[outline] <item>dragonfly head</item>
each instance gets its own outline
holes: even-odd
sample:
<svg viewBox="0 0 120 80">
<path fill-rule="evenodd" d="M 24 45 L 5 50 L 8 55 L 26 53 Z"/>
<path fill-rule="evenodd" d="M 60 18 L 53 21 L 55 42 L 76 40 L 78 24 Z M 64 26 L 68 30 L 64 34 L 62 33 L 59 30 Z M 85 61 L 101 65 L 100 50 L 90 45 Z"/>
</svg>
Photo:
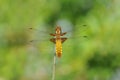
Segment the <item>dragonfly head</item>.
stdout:
<svg viewBox="0 0 120 80">
<path fill-rule="evenodd" d="M 56 34 L 61 34 L 61 27 L 57 25 L 55 30 L 56 32 Z"/>
</svg>

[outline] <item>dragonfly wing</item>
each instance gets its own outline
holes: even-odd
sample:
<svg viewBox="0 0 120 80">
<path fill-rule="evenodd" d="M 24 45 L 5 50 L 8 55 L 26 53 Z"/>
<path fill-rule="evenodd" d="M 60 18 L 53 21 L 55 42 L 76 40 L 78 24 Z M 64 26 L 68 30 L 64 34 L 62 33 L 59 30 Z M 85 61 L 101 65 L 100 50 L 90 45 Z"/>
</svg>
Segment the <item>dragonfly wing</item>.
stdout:
<svg viewBox="0 0 120 80">
<path fill-rule="evenodd" d="M 61 38 L 62 43 L 68 39 L 66 38 Z"/>
<path fill-rule="evenodd" d="M 51 38 L 50 40 L 51 42 L 56 43 L 56 38 Z"/>
</svg>

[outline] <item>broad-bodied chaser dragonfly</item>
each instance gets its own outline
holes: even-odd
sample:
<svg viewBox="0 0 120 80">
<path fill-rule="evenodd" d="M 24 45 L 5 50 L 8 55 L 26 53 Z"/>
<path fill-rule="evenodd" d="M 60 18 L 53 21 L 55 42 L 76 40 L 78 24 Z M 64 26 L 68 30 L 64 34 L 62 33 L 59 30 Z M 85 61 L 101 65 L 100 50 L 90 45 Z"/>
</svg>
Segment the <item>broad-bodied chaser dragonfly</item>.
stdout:
<svg viewBox="0 0 120 80">
<path fill-rule="evenodd" d="M 70 38 L 75 39 L 75 37 L 67 38 L 68 37 L 64 35 L 69 34 L 69 32 L 63 32 L 63 28 L 62 30 L 61 26 L 57 25 L 55 29 L 54 33 L 48 33 L 47 35 L 53 36 L 53 38 L 46 39 L 49 40 L 55 44 L 55 53 L 58 58 L 60 58 L 62 54 L 62 46 L 63 42 L 64 42 L 68 39 L 72 39 Z M 78 39 L 80 37 L 86 38 L 88 36 L 83 35 L 85 36 L 82 36 L 78 35 Z M 45 36 L 41 36 L 43 37 L 39 36 L 45 41 L 47 40 L 44 40 Z M 35 40 L 31 40 L 30 42 L 32 43 L 33 41 L 37 41 Z M 29 28 L 31 30 L 35 30 L 33 28 Z M 86 27 L 86 25 L 82 25 L 85 27 Z M 76 37 L 77 37 L 77 36 L 76 35 Z M 41 39 L 40 38 L 40 40 L 41 40 Z M 38 39 L 38 41 L 39 41 L 39 40 Z"/>
</svg>

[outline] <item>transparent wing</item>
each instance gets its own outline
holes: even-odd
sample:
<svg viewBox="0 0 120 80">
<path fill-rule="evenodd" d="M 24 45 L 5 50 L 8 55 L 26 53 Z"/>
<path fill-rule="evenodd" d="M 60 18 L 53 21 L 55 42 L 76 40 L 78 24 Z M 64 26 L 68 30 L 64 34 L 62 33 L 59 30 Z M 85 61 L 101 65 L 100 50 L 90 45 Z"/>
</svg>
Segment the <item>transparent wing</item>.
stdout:
<svg viewBox="0 0 120 80">
<path fill-rule="evenodd" d="M 29 35 L 29 39 L 31 42 L 36 41 L 41 41 L 39 42 L 44 41 L 49 41 L 51 37 L 52 38 L 54 37 L 49 35 L 52 33 L 55 33 L 55 28 L 50 28 L 44 27 L 40 28 L 42 27 L 36 28 L 30 28 L 32 27 L 28 28 L 27 32 L 28 30 L 30 37 Z M 81 27 L 81 25 L 77 27 L 76 28 L 72 27 L 67 26 L 69 27 L 64 26 L 66 27 L 62 26 L 61 25 L 62 31 L 62 32 L 66 32 L 68 33 L 63 36 L 61 37 L 65 37 L 69 39 L 75 39 L 86 38 L 87 37 L 86 33 L 87 29 L 87 26 L 86 25 L 82 25 Z"/>
<path fill-rule="evenodd" d="M 46 28 L 38 28 L 36 29 L 32 28 L 28 28 L 29 34 L 30 35 L 29 42 L 29 46 L 36 48 L 36 51 L 37 49 L 39 53 L 47 53 L 47 54 L 51 53 L 55 53 L 55 44 L 54 44 L 51 42 L 50 41 L 51 38 L 53 38 L 53 36 L 50 36 L 50 33 L 55 33 L 55 28 L 51 29 L 44 27 Z M 75 44 L 79 44 L 77 43 L 81 44 L 82 42 L 83 41 L 87 39 L 87 33 L 86 35 L 87 30 L 87 26 L 85 25 L 81 26 L 80 26 L 76 28 L 66 27 L 62 27 L 62 32 L 67 32 L 67 34 L 61 37 L 63 38 L 67 38 L 67 39 L 63 44 L 63 50 L 65 46 L 66 49 L 67 48 L 71 48 L 69 47 L 74 45 Z"/>
</svg>

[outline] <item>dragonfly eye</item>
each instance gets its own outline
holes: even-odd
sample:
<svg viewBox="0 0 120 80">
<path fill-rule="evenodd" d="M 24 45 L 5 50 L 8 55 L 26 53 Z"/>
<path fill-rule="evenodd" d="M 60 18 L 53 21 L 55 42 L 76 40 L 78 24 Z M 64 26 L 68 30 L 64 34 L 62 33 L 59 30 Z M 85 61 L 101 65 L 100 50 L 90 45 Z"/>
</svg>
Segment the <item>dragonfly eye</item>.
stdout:
<svg viewBox="0 0 120 80">
<path fill-rule="evenodd" d="M 61 32 L 61 28 L 60 27 L 56 27 L 56 34 L 60 34 Z"/>
</svg>

